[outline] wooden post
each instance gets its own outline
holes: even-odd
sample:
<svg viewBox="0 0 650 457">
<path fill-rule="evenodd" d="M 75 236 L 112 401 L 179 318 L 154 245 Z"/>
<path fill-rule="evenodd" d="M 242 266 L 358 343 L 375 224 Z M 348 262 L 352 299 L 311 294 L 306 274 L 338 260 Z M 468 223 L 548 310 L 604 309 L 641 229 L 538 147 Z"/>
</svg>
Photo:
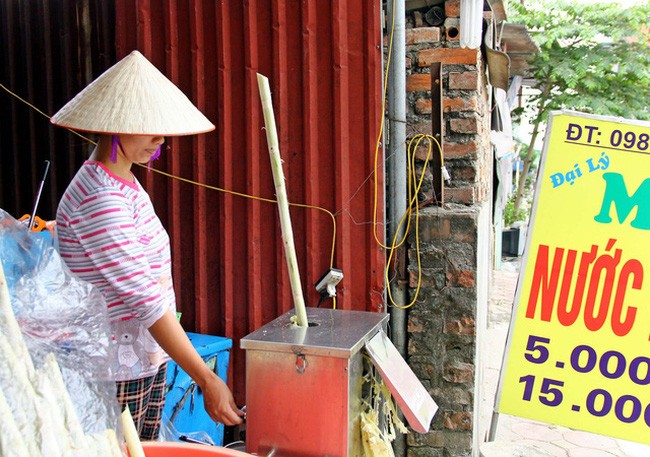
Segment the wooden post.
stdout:
<svg viewBox="0 0 650 457">
<path fill-rule="evenodd" d="M 443 119 L 442 68 L 442 62 L 435 62 L 430 65 L 431 74 L 432 124 L 432 134 L 442 149 L 444 140 L 443 135 L 444 129 L 443 125 L 444 117 Z M 440 152 L 435 144 L 431 162 L 432 184 L 434 201 L 439 206 L 444 206 L 444 182 L 441 168 L 442 164 L 441 151 Z"/>
</svg>

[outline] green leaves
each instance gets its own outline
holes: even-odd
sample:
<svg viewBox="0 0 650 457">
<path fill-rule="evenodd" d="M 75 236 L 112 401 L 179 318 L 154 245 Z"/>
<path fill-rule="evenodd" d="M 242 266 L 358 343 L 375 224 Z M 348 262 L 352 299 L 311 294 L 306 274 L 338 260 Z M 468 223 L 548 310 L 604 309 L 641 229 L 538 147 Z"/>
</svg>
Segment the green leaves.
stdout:
<svg viewBox="0 0 650 457">
<path fill-rule="evenodd" d="M 528 61 L 537 91 L 525 99 L 525 111 L 535 113 L 530 121 L 534 126 L 512 207 L 508 216 L 514 219 L 520 210 L 533 157 L 535 141 L 540 129 L 552 110 L 568 109 L 601 115 L 617 116 L 633 119 L 650 119 L 648 103 L 650 96 L 650 0 L 646 0 L 643 5 L 624 9 L 616 3 L 582 2 L 555 0 L 525 0 L 524 5 L 519 1 L 509 1 L 508 22 L 526 25 L 532 37 L 540 48 L 540 52 Z"/>
<path fill-rule="evenodd" d="M 573 109 L 597 114 L 622 116 L 627 118 L 650 119 L 650 111 L 646 103 L 650 96 L 650 37 L 648 26 L 650 14 L 650 3 L 623 9 L 618 4 L 600 3 L 578 3 L 559 0 L 528 1 L 523 6 L 518 2 L 509 2 L 509 22 L 526 24 L 541 51 L 529 63 L 540 94 L 529 99 L 529 104 L 541 105 L 539 122 L 546 118 L 548 111 L 558 109 Z"/>
</svg>

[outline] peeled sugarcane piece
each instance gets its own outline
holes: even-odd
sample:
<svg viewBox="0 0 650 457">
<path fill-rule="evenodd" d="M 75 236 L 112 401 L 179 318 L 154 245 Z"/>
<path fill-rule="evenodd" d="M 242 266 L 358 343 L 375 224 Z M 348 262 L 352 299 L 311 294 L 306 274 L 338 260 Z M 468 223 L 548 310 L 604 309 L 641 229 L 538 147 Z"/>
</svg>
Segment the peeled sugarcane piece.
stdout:
<svg viewBox="0 0 650 457">
<path fill-rule="evenodd" d="M 2 425 L 0 428 L 0 455 L 4 457 L 31 457 L 27 446 L 14 419 L 12 412 L 1 388 L 0 390 L 0 416 L 2 419 Z"/>
<path fill-rule="evenodd" d="M 16 392 L 22 395 L 26 395 L 33 389 L 28 380 L 30 375 L 34 374 L 33 364 L 24 342 L 20 328 L 15 318 L 11 304 L 10 296 L 2 263 L 0 263 L 0 383 L 7 391 L 3 397 L 7 406 L 12 413 L 11 417 L 22 435 L 33 426 L 33 417 L 28 417 L 28 413 L 32 407 L 22 408 L 15 402 L 11 400 Z M 31 453 L 35 451 L 33 440 L 29 440 L 30 447 L 29 452 Z M 20 388 L 21 384 L 28 384 L 28 389 L 22 392 Z"/>
<path fill-rule="evenodd" d="M 111 457 L 114 455 L 112 450 L 111 443 L 109 442 L 105 433 L 97 433 L 95 434 L 89 435 L 86 437 L 87 447 L 87 455 L 99 456 L 104 457 Z"/>
<path fill-rule="evenodd" d="M 87 448 L 86 438 L 61 373 L 60 368 L 53 353 L 49 353 L 44 360 L 43 366 L 37 371 L 38 383 L 37 391 L 48 404 L 49 409 L 53 415 L 54 425 L 57 431 L 56 435 L 61 449 L 65 452 L 71 452 L 83 450 Z"/>
<path fill-rule="evenodd" d="M 128 404 L 122 413 L 122 422 L 124 435 L 127 447 L 131 457 L 145 457 L 144 451 L 141 444 L 138 433 L 128 406 Z"/>
<path fill-rule="evenodd" d="M 62 392 L 54 388 L 46 370 L 40 367 L 36 372 L 35 376 L 32 382 L 37 396 L 35 399 L 37 406 L 38 417 L 40 417 L 42 426 L 46 427 L 48 435 L 52 436 L 56 443 L 57 448 L 62 456 L 73 447 L 68 432 L 66 429 L 59 405 L 57 403 L 57 397 L 68 393 L 65 389 Z M 46 451 L 50 456 L 50 449 L 41 447 L 41 451 Z"/>
<path fill-rule="evenodd" d="M 308 327 L 308 323 L 299 272 L 290 217 L 288 200 L 285 186 L 275 121 L 268 78 L 258 73 L 257 77 L 259 90 L 263 111 L 266 129 L 266 134 L 272 169 L 279 211 L 283 243 L 296 314 L 296 325 L 303 327 Z"/>
<path fill-rule="evenodd" d="M 102 432 L 89 435 L 85 435 L 69 393 L 67 389 L 59 366 L 54 354 L 50 353 L 45 357 L 43 366 L 37 372 L 44 381 L 45 391 L 49 388 L 53 393 L 47 397 L 55 400 L 49 402 L 49 406 L 58 422 L 56 426 L 64 439 L 60 441 L 64 457 L 84 457 L 88 456 L 109 457 L 122 457 L 121 449 L 115 430 L 109 429 Z"/>
<path fill-rule="evenodd" d="M 5 398 L 21 435 L 30 438 L 26 443 L 30 455 L 40 455 L 40 437 L 41 433 L 37 428 L 38 421 L 36 408 L 37 402 L 36 393 L 32 384 L 28 377 L 24 364 L 18 361 L 7 338 L 4 333 L 0 332 L 0 382 L 2 386 Z"/>
<path fill-rule="evenodd" d="M 51 383 L 54 391 L 55 391 L 56 405 L 58 412 L 64 423 L 70 437 L 71 443 L 83 443 L 84 432 L 66 386 L 59 366 L 54 354 L 50 353 L 45 357 L 43 369 Z"/>
<path fill-rule="evenodd" d="M 104 439 L 108 442 L 110 451 L 112 451 L 106 457 L 123 457 L 123 455 L 119 441 L 115 430 L 111 429 L 107 429 L 104 433 Z"/>
<path fill-rule="evenodd" d="M 8 286 L 2 265 L 0 261 L 0 332 L 6 335 L 16 357 L 24 363 L 28 375 L 31 376 L 34 374 L 34 366 L 25 343 L 19 326 L 14 314 L 11 304 Z"/>
<path fill-rule="evenodd" d="M 60 450 L 52 422 L 51 413 L 47 407 L 43 398 L 39 398 L 32 382 L 36 376 L 34 366 L 11 306 L 10 297 L 3 268 L 0 262 L 0 379 L 4 387 L 5 397 L 21 434 L 35 439 L 26 441 L 31 455 L 39 455 L 38 450 L 47 450 L 47 455 L 54 457 L 60 455 Z"/>
</svg>

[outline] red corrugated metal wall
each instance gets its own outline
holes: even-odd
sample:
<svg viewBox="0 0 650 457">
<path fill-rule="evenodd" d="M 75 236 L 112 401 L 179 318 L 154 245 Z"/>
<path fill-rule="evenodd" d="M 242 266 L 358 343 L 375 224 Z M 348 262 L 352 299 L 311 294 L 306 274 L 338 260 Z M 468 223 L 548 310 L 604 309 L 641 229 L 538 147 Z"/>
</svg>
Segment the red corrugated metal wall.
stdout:
<svg viewBox="0 0 650 457">
<path fill-rule="evenodd" d="M 205 135 L 168 139 L 168 150 L 155 166 L 168 173 L 208 185 L 274 200 L 274 190 L 256 78 L 257 72 L 269 77 L 290 202 L 320 206 L 336 214 L 336 241 L 333 266 L 343 270 L 345 278 L 338 288 L 337 308 L 374 311 L 382 308 L 384 255 L 373 235 L 374 164 L 375 142 L 380 128 L 382 59 L 380 0 L 261 0 L 235 1 L 117 0 L 116 5 L 116 33 L 117 59 L 137 48 L 182 89 L 217 126 L 217 131 Z M 213 190 L 143 170 L 138 172 L 173 240 L 174 276 L 184 327 L 198 332 L 233 337 L 234 347 L 230 365 L 237 402 L 244 402 L 244 353 L 239 349 L 239 339 L 293 307 L 281 240 L 277 205 Z M 317 306 L 319 297 L 313 286 L 330 265 L 333 224 L 326 212 L 292 205 L 291 216 L 306 305 Z M 379 222 L 383 219 L 383 194 L 378 194 Z M 331 307 L 331 300 L 321 305 Z"/>
</svg>

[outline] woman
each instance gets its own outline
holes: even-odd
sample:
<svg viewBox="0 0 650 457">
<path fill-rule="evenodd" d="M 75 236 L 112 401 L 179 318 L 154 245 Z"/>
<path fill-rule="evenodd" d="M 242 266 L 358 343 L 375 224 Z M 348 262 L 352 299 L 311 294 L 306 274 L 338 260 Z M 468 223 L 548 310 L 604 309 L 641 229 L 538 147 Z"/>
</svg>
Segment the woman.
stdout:
<svg viewBox="0 0 650 457">
<path fill-rule="evenodd" d="M 114 339 L 117 343 L 116 372 L 118 400 L 121 405 L 128 404 L 142 440 L 154 440 L 158 436 L 164 402 L 166 359 L 167 354 L 190 375 L 203 392 L 205 408 L 213 420 L 229 425 L 240 424 L 243 413 L 236 406 L 228 386 L 205 364 L 192 345 L 176 318 L 175 298 L 172 280 L 169 238 L 155 213 L 149 197 L 131 171 L 133 164 L 148 164 L 159 155 L 165 136 L 184 135 L 209 131 L 215 128 L 172 83 L 138 52 L 134 51 L 95 80 L 52 117 L 52 124 L 77 130 L 99 133 L 99 140 L 88 161 L 83 164 L 64 193 L 57 212 L 57 238 L 60 254 L 73 273 L 95 285 L 105 297 Z"/>
</svg>

